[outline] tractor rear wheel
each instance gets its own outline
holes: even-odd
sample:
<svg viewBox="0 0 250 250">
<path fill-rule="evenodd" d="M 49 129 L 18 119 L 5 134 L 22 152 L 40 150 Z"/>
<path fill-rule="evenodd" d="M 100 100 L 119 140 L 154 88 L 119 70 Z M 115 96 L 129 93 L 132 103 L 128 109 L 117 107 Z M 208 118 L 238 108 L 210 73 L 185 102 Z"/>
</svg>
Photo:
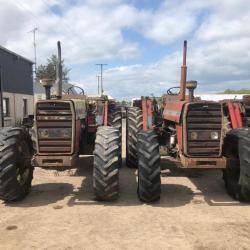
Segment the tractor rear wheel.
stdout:
<svg viewBox="0 0 250 250">
<path fill-rule="evenodd" d="M 223 170 L 223 177 L 228 194 L 235 199 L 242 201 L 250 201 L 250 131 L 246 127 L 242 129 L 235 129 L 229 132 L 225 139 L 225 143 L 224 147 L 228 147 L 231 151 L 231 154 L 227 156 L 229 156 L 227 166 L 225 170 Z M 225 150 L 227 153 L 229 152 Z"/>
<path fill-rule="evenodd" d="M 159 145 L 156 133 L 151 130 L 147 131 L 141 131 L 138 135 L 138 158 L 139 162 L 138 163 L 138 189 L 137 191 L 139 199 L 144 202 L 152 202 L 156 201 L 160 199 L 161 187 L 161 181 L 160 172 L 161 174 L 160 165 L 160 160 Z"/>
<path fill-rule="evenodd" d="M 143 125 L 143 118 L 141 109 L 137 107 L 130 107 L 132 108 L 128 108 L 127 112 L 126 129 L 126 165 L 131 168 L 137 168 L 138 166 L 137 146 L 137 142 L 138 134 L 142 129 Z"/>
<path fill-rule="evenodd" d="M 108 126 L 113 127 L 119 130 L 119 144 L 120 148 L 119 163 L 120 168 L 122 165 L 122 119 L 121 108 L 119 106 L 111 105 L 110 104 L 108 111 Z"/>
<path fill-rule="evenodd" d="M 31 163 L 32 156 L 33 152 L 32 146 L 32 142 L 28 133 L 21 128 L 4 128 L 0 130 L 0 199 L 7 201 L 19 201 L 23 199 L 29 192 L 31 187 L 31 183 L 33 178 L 33 167 Z"/>
<path fill-rule="evenodd" d="M 241 189 L 239 184 L 240 168 L 240 164 L 238 159 L 234 159 L 232 158 L 228 160 L 226 168 L 226 169 L 223 170 L 223 178 L 227 192 L 232 198 L 239 200 L 240 198 L 240 189 Z"/>
<path fill-rule="evenodd" d="M 95 146 L 94 153 L 93 184 L 94 194 L 96 199 L 104 201 L 114 200 L 118 198 L 119 186 L 119 157 L 120 153 L 119 136 L 119 130 L 115 128 L 106 126 L 104 127 L 99 127 L 96 134 Z"/>
<path fill-rule="evenodd" d="M 116 128 L 120 131 L 121 134 L 122 130 L 121 132 L 122 128 L 122 119 L 121 108 L 117 106 L 113 106 L 113 105 L 109 107 L 108 112 L 108 126 L 110 126 Z"/>
</svg>

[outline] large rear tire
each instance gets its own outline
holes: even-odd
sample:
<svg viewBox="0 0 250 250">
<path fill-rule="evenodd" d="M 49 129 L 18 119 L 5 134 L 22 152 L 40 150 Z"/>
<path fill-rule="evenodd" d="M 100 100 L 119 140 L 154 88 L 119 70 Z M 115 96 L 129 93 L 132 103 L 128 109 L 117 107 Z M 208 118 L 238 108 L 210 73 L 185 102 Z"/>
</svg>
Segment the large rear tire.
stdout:
<svg viewBox="0 0 250 250">
<path fill-rule="evenodd" d="M 160 172 L 161 174 L 160 165 L 160 160 L 159 145 L 156 133 L 151 130 L 147 131 L 141 131 L 138 135 L 138 161 L 139 159 L 138 166 L 138 188 L 137 192 L 140 200 L 147 203 L 156 201 L 160 199 L 161 187 L 161 181 Z"/>
<path fill-rule="evenodd" d="M 32 155 L 33 151 L 32 146 L 32 142 L 28 133 L 21 128 L 4 128 L 0 130 L 0 199 L 7 201 L 19 201 L 23 199 L 29 192 L 31 187 L 31 183 L 33 178 L 33 167 L 31 163 Z"/>
<path fill-rule="evenodd" d="M 138 133 L 142 130 L 143 124 L 143 118 L 141 109 L 137 107 L 130 107 L 132 108 L 128 108 L 127 112 L 126 129 L 126 165 L 131 168 L 137 168 L 138 166 L 137 144 L 138 137 Z"/>
<path fill-rule="evenodd" d="M 225 138 L 224 151 L 228 157 L 228 161 L 227 166 L 225 170 L 223 170 L 223 177 L 225 184 L 226 189 L 229 195 L 235 199 L 242 201 L 250 201 L 250 131 L 247 127 L 242 129 L 235 129 L 229 132 Z"/>
<path fill-rule="evenodd" d="M 113 127 L 119 130 L 119 144 L 120 148 L 119 163 L 119 167 L 123 166 L 122 165 L 122 119 L 121 108 L 118 106 L 114 105 L 110 105 L 108 111 L 108 126 Z"/>
<path fill-rule="evenodd" d="M 94 154 L 93 182 L 94 195 L 97 200 L 107 201 L 114 200 L 118 198 L 119 188 L 119 157 L 120 153 L 119 138 L 119 130 L 115 128 L 111 127 L 99 127 L 97 131 L 96 136 Z"/>
<path fill-rule="evenodd" d="M 240 164 L 238 159 L 231 158 L 227 160 L 227 164 L 226 169 L 223 170 L 223 178 L 225 185 L 227 193 L 233 198 L 237 200 L 240 200 L 241 195 L 239 194 L 241 193 L 240 190 L 241 188 L 238 182 L 239 182 L 240 170 Z"/>
<path fill-rule="evenodd" d="M 121 108 L 118 106 L 114 105 L 110 105 L 108 111 L 108 126 L 110 126 L 118 129 L 121 134 L 122 131 L 122 119 Z"/>
</svg>

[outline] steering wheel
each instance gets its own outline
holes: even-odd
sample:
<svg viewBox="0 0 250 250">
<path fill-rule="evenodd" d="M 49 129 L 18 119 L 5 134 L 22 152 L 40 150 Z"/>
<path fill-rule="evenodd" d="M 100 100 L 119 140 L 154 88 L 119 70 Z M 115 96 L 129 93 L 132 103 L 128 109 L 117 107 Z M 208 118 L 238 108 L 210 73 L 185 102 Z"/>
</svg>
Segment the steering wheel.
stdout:
<svg viewBox="0 0 250 250">
<path fill-rule="evenodd" d="M 179 95 L 180 93 L 180 87 L 172 87 L 168 89 L 167 92 L 168 95 Z M 173 89 L 177 90 L 178 88 L 178 92 L 174 92 L 171 90 L 175 90 Z"/>
<path fill-rule="evenodd" d="M 73 91 L 73 89 L 78 88 L 76 89 L 80 89 L 80 93 L 78 93 L 76 94 L 82 95 L 84 95 L 85 94 L 83 89 L 81 87 L 73 85 L 74 86 L 69 87 L 67 91 L 67 94 L 70 94 L 70 92 L 73 94 L 75 94 Z"/>
</svg>

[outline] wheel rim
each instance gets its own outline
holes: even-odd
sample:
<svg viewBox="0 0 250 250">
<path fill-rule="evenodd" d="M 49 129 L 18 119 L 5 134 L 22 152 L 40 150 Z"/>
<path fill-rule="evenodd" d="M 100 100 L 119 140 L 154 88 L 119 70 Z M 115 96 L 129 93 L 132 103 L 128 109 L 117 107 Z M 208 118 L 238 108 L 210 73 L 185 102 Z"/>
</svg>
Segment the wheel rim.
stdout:
<svg viewBox="0 0 250 250">
<path fill-rule="evenodd" d="M 30 172 L 31 156 L 31 155 L 28 144 L 24 141 L 22 141 L 18 147 L 19 159 L 18 158 L 17 169 L 17 180 L 21 186 L 25 185 L 29 177 Z"/>
</svg>

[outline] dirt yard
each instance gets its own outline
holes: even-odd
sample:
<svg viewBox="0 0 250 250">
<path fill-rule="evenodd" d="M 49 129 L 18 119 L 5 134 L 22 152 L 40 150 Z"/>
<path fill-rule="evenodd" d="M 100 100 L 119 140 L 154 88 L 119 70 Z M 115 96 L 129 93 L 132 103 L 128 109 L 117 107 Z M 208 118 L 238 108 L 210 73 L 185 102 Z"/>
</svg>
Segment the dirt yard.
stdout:
<svg viewBox="0 0 250 250">
<path fill-rule="evenodd" d="M 82 166 L 81 170 L 61 172 L 47 171 L 36 169 L 31 193 L 23 202 L 8 204 L 0 203 L 0 249 L 127 249 L 250 249 L 250 204 L 241 204 L 233 200 L 225 193 L 224 184 L 221 177 L 221 171 L 209 171 L 197 173 L 173 170 L 165 170 L 162 174 L 162 197 L 160 201 L 151 205 L 143 204 L 137 200 L 136 189 L 136 171 L 123 166 L 120 173 L 120 197 L 118 201 L 109 203 L 92 201 L 92 178 L 91 157 L 82 158 L 78 165 Z M 168 165 L 163 159 L 163 165 Z"/>
</svg>

